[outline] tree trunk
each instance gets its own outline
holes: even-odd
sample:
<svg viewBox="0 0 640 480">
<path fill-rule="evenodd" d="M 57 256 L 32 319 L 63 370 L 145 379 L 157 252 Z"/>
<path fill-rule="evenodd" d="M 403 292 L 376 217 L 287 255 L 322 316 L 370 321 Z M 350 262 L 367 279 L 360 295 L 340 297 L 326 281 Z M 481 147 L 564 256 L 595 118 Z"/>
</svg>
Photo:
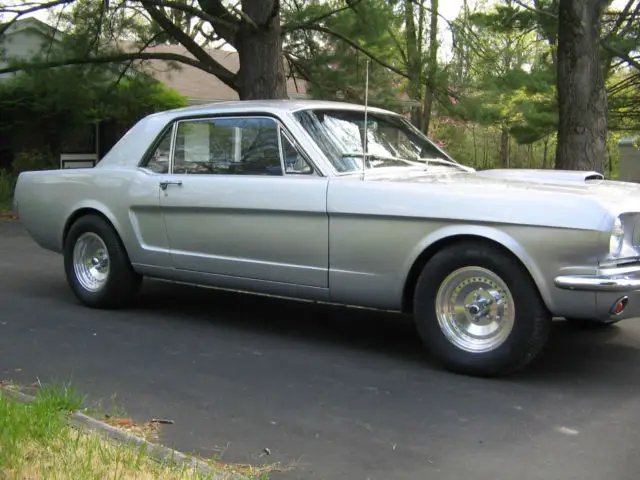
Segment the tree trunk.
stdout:
<svg viewBox="0 0 640 480">
<path fill-rule="evenodd" d="M 549 139 L 545 137 L 544 144 L 542 166 L 543 170 L 548 168 L 547 162 L 548 156 L 548 149 Z"/>
<path fill-rule="evenodd" d="M 417 28 L 415 22 L 414 0 L 405 0 L 404 6 L 405 24 L 405 37 L 407 45 L 407 53 L 408 93 L 411 100 L 417 102 L 421 102 L 421 79 L 422 61 Z M 411 121 L 416 128 L 421 128 L 422 114 L 422 105 L 413 105 L 411 108 Z"/>
<path fill-rule="evenodd" d="M 483 168 L 487 170 L 489 163 L 489 158 L 488 154 L 489 150 L 489 137 L 487 134 L 487 132 L 485 128 L 484 137 L 484 142 L 483 163 Z"/>
<path fill-rule="evenodd" d="M 287 99 L 286 81 L 282 53 L 282 45 L 279 0 L 242 0 L 242 11 L 252 22 L 242 21 L 240 31 L 236 38 L 236 47 L 238 51 L 240 67 L 235 82 L 236 90 L 241 100 L 272 99 Z"/>
<path fill-rule="evenodd" d="M 600 21 L 603 7 L 608 4 L 609 0 L 559 0 L 559 26 L 557 68 L 557 84 L 559 111 L 558 140 L 556 155 L 556 169 L 594 170 L 603 173 L 605 152 L 608 112 L 606 93 L 599 55 Z"/>
<path fill-rule="evenodd" d="M 422 123 L 422 131 L 427 135 L 429 131 L 435 86 L 435 79 L 437 72 L 437 60 L 438 43 L 437 39 L 438 27 L 438 0 L 431 0 L 431 13 L 429 39 L 429 57 L 427 70 L 427 76 Z"/>
<path fill-rule="evenodd" d="M 473 151 L 474 149 L 474 167 L 478 168 L 477 167 L 478 163 L 478 152 L 476 134 L 476 127 L 474 124 L 472 127 Z"/>
<path fill-rule="evenodd" d="M 509 134 L 507 129 L 504 126 L 501 131 L 500 142 L 500 168 L 509 168 Z"/>
</svg>

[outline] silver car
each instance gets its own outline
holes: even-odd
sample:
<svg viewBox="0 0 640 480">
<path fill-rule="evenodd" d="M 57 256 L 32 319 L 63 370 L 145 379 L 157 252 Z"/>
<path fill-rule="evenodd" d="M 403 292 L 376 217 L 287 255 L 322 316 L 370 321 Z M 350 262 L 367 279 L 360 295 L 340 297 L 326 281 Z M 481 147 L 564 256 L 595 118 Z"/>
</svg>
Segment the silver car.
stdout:
<svg viewBox="0 0 640 480">
<path fill-rule="evenodd" d="M 141 119 L 94 168 L 28 172 L 20 174 L 15 193 L 15 208 L 24 227 L 41 247 L 63 254 L 67 279 L 78 300 L 93 308 L 119 308 L 131 303 L 144 277 L 287 297 L 412 313 L 426 348 L 450 370 L 475 375 L 500 375 L 520 369 L 531 361 L 545 344 L 553 316 L 588 325 L 608 325 L 640 314 L 640 185 L 603 180 L 599 173 L 574 171 L 498 170 L 477 171 L 457 163 L 399 115 L 384 110 L 337 102 L 283 100 L 218 103 L 163 112 Z"/>
</svg>

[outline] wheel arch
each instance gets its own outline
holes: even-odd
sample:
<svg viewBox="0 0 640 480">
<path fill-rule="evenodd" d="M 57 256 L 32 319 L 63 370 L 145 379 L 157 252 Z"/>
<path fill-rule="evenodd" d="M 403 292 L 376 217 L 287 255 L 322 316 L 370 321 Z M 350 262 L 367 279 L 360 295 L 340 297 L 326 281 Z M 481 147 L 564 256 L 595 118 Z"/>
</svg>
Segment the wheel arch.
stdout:
<svg viewBox="0 0 640 480">
<path fill-rule="evenodd" d="M 418 246 L 408 269 L 403 287 L 401 308 L 403 313 L 413 313 L 413 304 L 418 277 L 431 258 L 437 253 L 444 249 L 460 243 L 472 241 L 492 246 L 499 249 L 518 263 L 530 277 L 536 286 L 545 305 L 549 306 L 550 300 L 550 293 L 544 288 L 545 284 L 544 278 L 536 263 L 514 239 L 504 232 L 490 227 L 469 228 L 467 225 L 463 227 L 447 227 L 430 235 Z"/>
<path fill-rule="evenodd" d="M 65 223 L 63 234 L 64 266 L 68 282 L 78 299 L 84 304 L 92 308 L 110 309 L 123 307 L 130 303 L 138 290 L 140 286 L 143 276 L 136 271 L 131 264 L 128 252 L 116 224 L 105 211 L 89 206 L 84 206 L 74 210 L 68 217 Z M 97 291 L 88 291 L 84 285 L 79 284 L 73 253 L 74 244 L 65 245 L 69 240 L 69 235 L 74 229 L 74 225 L 86 218 L 89 228 L 101 232 L 103 242 L 108 242 L 113 248 L 109 253 L 109 273 L 105 283 Z M 80 228 L 79 233 L 85 230 Z"/>
<path fill-rule="evenodd" d="M 94 215 L 102 219 L 113 229 L 117 236 L 119 241 L 128 257 L 126 246 L 123 241 L 121 233 L 117 223 L 112 215 L 106 212 L 106 209 L 102 209 L 94 205 L 85 205 L 77 208 L 68 216 L 63 228 L 61 245 L 63 251 L 68 234 L 73 224 L 79 219 L 88 215 Z"/>
</svg>

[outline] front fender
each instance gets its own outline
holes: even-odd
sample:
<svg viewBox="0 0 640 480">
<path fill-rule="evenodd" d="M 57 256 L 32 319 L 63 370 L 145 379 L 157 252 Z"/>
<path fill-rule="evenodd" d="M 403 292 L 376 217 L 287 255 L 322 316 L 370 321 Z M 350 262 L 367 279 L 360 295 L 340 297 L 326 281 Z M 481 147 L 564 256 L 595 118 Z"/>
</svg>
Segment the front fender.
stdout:
<svg viewBox="0 0 640 480">
<path fill-rule="evenodd" d="M 553 302 L 551 291 L 538 262 L 529 254 L 524 246 L 515 238 L 503 230 L 490 226 L 466 224 L 462 225 L 450 225 L 442 227 L 430 233 L 417 243 L 408 256 L 403 266 L 403 271 L 405 272 L 404 285 L 410 280 L 410 275 L 413 267 L 424 252 L 441 242 L 462 237 L 475 237 L 491 241 L 501 245 L 509 251 L 523 264 L 533 279 L 545 303 L 551 307 Z"/>
</svg>

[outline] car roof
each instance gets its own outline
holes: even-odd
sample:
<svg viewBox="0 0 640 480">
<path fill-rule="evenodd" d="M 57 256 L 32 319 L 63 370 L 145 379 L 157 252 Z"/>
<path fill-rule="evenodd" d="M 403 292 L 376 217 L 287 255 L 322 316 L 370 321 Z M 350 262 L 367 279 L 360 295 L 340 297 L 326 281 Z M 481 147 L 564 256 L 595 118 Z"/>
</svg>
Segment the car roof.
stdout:
<svg viewBox="0 0 640 480">
<path fill-rule="evenodd" d="M 156 113 L 151 116 L 156 117 L 166 117 L 167 119 L 185 116 L 217 114 L 231 112 L 237 113 L 248 112 L 253 112 L 260 110 L 271 113 L 291 113 L 297 111 L 309 109 L 327 109 L 342 110 L 363 111 L 365 106 L 353 103 L 335 101 L 315 100 L 295 100 L 283 99 L 281 100 L 253 100 L 216 102 L 189 106 Z M 369 111 L 378 113 L 395 114 L 394 112 L 370 106 Z"/>
<path fill-rule="evenodd" d="M 253 100 L 249 101 L 229 101 L 189 106 L 171 110 L 163 111 L 146 116 L 134 125 L 112 148 L 95 167 L 99 168 L 113 167 L 135 167 L 153 142 L 166 126 L 170 123 L 183 118 L 225 114 L 258 113 L 276 115 L 284 115 L 297 111 L 309 109 L 327 109 L 351 111 L 364 111 L 364 106 L 345 102 L 314 100 Z M 397 115 L 393 112 L 370 106 L 369 112 Z"/>
</svg>

